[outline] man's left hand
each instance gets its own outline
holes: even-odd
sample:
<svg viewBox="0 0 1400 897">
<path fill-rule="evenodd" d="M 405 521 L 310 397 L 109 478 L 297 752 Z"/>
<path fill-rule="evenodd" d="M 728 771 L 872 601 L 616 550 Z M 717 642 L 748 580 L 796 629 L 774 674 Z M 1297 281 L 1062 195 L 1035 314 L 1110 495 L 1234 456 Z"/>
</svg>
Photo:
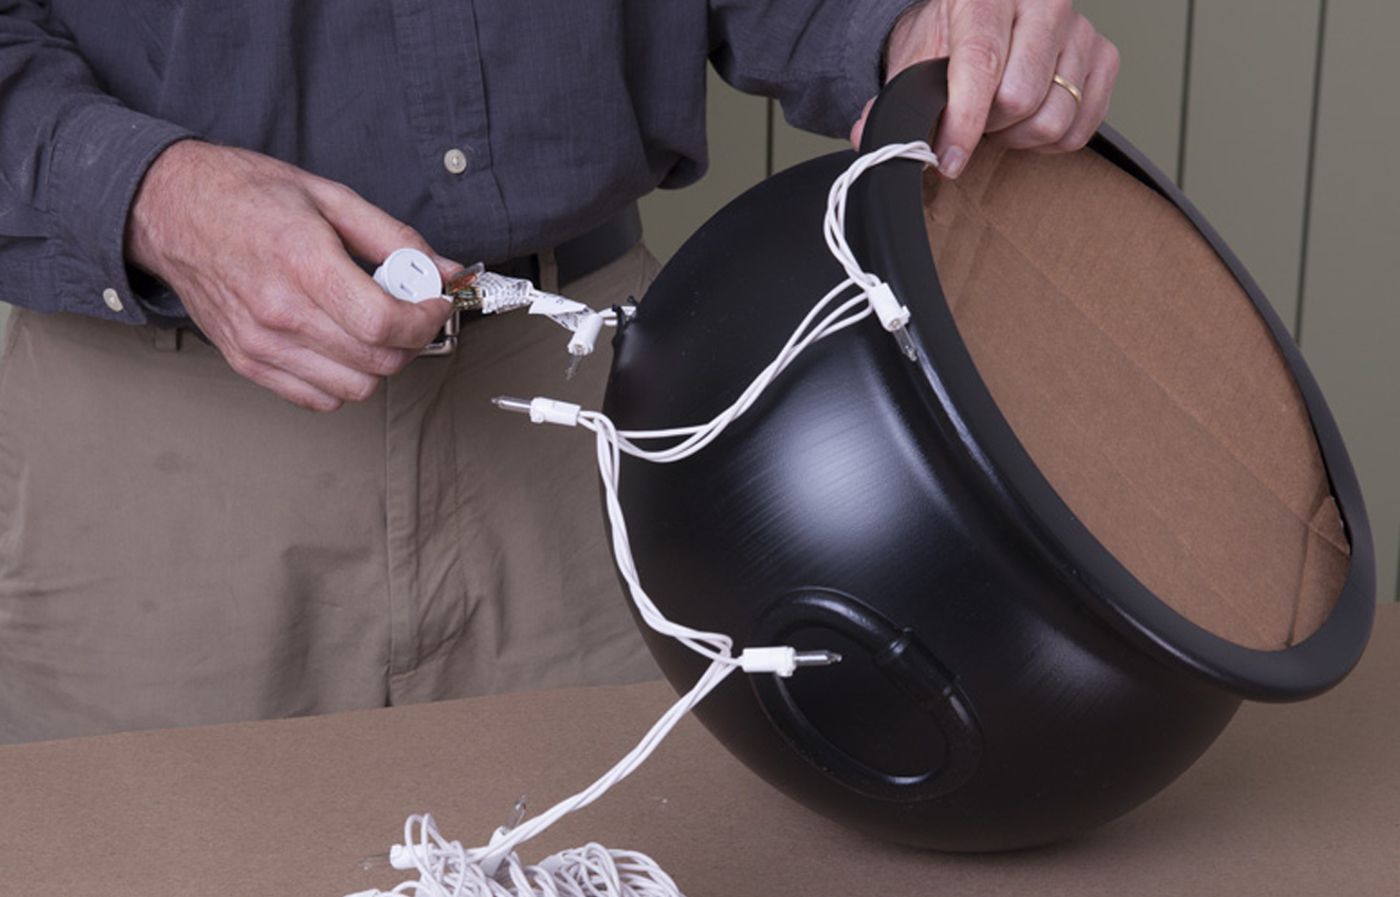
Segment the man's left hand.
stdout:
<svg viewBox="0 0 1400 897">
<path fill-rule="evenodd" d="M 933 144 L 944 177 L 956 178 L 963 170 L 983 135 L 1015 148 L 1064 153 L 1083 148 L 1106 116 L 1119 65 L 1118 50 L 1083 16 L 1073 11 L 1070 0 L 929 0 L 902 16 L 891 32 L 886 53 L 886 70 L 890 78 L 917 61 L 949 57 L 949 100 Z M 850 134 L 852 143 L 858 147 L 869 105 Z M 1071 84 L 1082 96 L 1055 81 L 1057 76 Z"/>
</svg>

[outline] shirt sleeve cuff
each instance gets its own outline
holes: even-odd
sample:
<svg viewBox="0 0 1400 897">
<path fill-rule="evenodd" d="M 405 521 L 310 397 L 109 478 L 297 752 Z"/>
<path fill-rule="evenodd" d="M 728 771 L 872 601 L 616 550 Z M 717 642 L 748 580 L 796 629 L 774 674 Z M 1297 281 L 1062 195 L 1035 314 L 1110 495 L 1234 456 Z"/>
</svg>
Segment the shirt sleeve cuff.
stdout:
<svg viewBox="0 0 1400 897">
<path fill-rule="evenodd" d="M 60 131 L 50 169 L 51 213 L 64 229 L 66 249 L 53 267 L 58 309 L 129 323 L 145 323 L 149 311 L 162 318 L 170 315 L 169 297 L 149 278 L 133 278 L 124 256 L 127 219 L 138 188 L 154 159 L 170 144 L 195 135 L 183 128 L 112 103 L 97 103 L 75 111 Z M 132 280 L 143 283 L 150 296 L 139 294 Z"/>
<path fill-rule="evenodd" d="M 848 126 L 855 123 L 866 103 L 880 91 L 884 69 L 884 55 L 890 33 L 900 16 L 921 4 L 922 0 L 863 0 L 853 4 L 848 25 L 843 57 L 846 61 L 845 84 L 845 101 L 850 111 Z"/>
</svg>

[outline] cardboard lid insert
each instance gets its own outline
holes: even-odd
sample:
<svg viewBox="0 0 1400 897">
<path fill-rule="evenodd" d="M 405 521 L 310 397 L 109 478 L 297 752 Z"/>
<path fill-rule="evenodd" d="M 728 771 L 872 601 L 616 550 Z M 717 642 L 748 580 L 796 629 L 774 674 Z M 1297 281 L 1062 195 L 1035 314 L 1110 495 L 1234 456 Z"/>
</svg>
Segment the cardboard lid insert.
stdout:
<svg viewBox="0 0 1400 897">
<path fill-rule="evenodd" d="M 1322 625 L 1340 593 L 1349 563 L 1349 548 L 1305 405 L 1262 317 L 1208 242 L 1172 204 L 1092 151 L 1047 156 L 984 145 L 962 178 L 950 184 L 929 173 L 923 185 L 929 244 L 951 312 L 980 374 L 1012 429 L 1047 480 L 1086 527 L 1139 581 L 1176 612 L 1217 636 L 1252 649 L 1279 650 L 1302 641 Z"/>
</svg>

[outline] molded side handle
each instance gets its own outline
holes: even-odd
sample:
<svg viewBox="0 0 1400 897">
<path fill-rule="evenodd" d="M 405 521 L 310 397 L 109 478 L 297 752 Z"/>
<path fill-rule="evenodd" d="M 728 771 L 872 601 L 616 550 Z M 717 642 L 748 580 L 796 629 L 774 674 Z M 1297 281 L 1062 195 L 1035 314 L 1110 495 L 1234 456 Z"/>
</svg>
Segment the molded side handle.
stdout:
<svg viewBox="0 0 1400 897">
<path fill-rule="evenodd" d="M 946 745 L 942 762 L 917 775 L 896 774 L 874 768 L 833 743 L 812 724 L 778 676 L 753 676 L 750 681 L 766 714 L 790 747 L 807 761 L 850 788 L 868 796 L 901 802 L 923 800 L 947 794 L 961 786 L 976 770 L 982 751 L 981 731 L 954 677 L 911 630 L 900 628 L 863 602 L 834 590 L 808 589 L 781 597 L 762 614 L 753 633 L 753 644 L 780 644 L 797 629 L 826 628 L 847 637 L 869 652 L 876 667 L 921 710 L 933 720 Z"/>
</svg>

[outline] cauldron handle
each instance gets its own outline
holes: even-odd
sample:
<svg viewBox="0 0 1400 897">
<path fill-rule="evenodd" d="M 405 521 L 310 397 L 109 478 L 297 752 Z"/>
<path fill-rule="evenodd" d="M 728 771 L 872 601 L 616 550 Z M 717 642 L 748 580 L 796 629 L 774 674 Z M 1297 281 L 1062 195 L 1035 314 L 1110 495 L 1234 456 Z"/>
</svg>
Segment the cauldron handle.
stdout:
<svg viewBox="0 0 1400 897">
<path fill-rule="evenodd" d="M 807 718 L 779 676 L 755 676 L 750 679 L 763 709 L 779 733 L 795 752 L 846 786 L 868 796 L 902 802 L 925 800 L 955 791 L 975 772 L 982 752 L 981 732 L 954 675 L 944 668 L 913 631 L 900 628 L 863 602 L 832 589 L 806 589 L 783 596 L 764 611 L 752 635 L 753 644 L 780 644 L 795 631 L 812 628 L 832 630 L 870 652 L 874 665 L 923 712 L 927 713 L 940 732 L 945 748 L 943 760 L 937 767 L 915 775 L 896 774 L 874 768 L 833 743 Z"/>
<path fill-rule="evenodd" d="M 948 88 L 947 83 L 948 59 L 924 61 L 911 66 L 891 80 L 877 98 L 863 133 L 860 152 L 869 152 L 887 144 L 919 140 L 931 140 L 932 132 L 947 103 Z M 909 161 L 906 166 L 917 171 L 921 163 Z"/>
</svg>

